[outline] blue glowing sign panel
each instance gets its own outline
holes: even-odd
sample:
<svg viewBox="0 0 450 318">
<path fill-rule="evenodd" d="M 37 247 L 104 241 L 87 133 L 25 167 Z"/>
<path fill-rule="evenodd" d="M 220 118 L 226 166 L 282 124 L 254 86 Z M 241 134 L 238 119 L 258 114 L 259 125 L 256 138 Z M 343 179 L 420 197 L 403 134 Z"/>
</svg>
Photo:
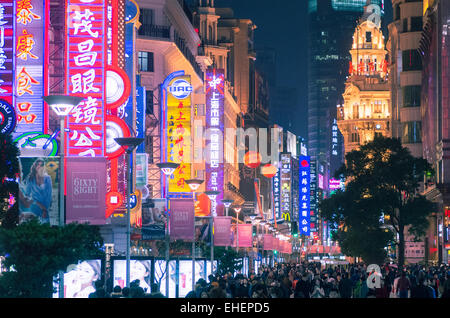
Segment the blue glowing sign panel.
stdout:
<svg viewBox="0 0 450 318">
<path fill-rule="evenodd" d="M 308 236 L 310 235 L 310 172 L 310 156 L 301 156 L 299 159 L 299 171 L 300 197 L 299 201 L 300 205 L 299 222 L 299 226 L 300 234 Z"/>
</svg>

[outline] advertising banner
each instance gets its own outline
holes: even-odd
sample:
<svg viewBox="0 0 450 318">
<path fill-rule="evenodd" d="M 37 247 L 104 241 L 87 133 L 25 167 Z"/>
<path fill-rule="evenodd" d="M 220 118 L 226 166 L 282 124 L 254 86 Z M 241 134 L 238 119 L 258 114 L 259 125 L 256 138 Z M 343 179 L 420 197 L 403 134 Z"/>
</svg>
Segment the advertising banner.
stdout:
<svg viewBox="0 0 450 318">
<path fill-rule="evenodd" d="M 194 203 L 192 199 L 170 199 L 170 213 L 169 234 L 171 240 L 181 240 L 192 241 L 194 238 Z"/>
<path fill-rule="evenodd" d="M 143 202 L 142 207 L 142 229 L 141 227 L 142 240 L 161 240 L 165 238 L 165 228 L 167 218 L 165 214 L 166 199 L 154 199 Z"/>
<path fill-rule="evenodd" d="M 136 164 L 136 187 L 138 188 L 145 187 L 148 183 L 148 157 L 149 155 L 145 153 L 136 153 L 135 159 L 136 161 L 135 166 Z"/>
<path fill-rule="evenodd" d="M 202 193 L 197 196 L 197 199 L 195 203 L 195 216 L 198 217 L 209 217 L 211 214 L 211 205 L 209 197 L 206 194 Z"/>
<path fill-rule="evenodd" d="M 58 225 L 59 221 L 59 199 L 60 173 L 59 169 L 60 161 L 57 157 L 41 157 L 37 158 L 20 158 L 19 204 L 19 222 L 21 223 L 36 217 L 43 223 L 49 223 L 52 225 Z"/>
<path fill-rule="evenodd" d="M 130 283 L 137 279 L 139 280 L 139 286 L 143 288 L 146 293 L 150 293 L 151 278 L 152 262 L 151 260 L 130 260 Z M 114 260 L 113 266 L 114 278 L 114 286 L 119 286 L 124 289 L 126 282 L 126 260 Z"/>
<path fill-rule="evenodd" d="M 105 215 L 106 205 L 106 158 L 77 158 L 66 158 L 66 166 L 67 170 L 66 179 L 67 194 L 66 205 L 66 223 L 76 222 L 81 223 L 89 223 L 93 225 L 103 225 L 106 221 Z"/>
<path fill-rule="evenodd" d="M 265 234 L 263 240 L 264 245 L 263 249 L 266 250 L 272 250 L 273 248 L 273 243 L 274 239 L 272 235 L 270 234 Z"/>
<path fill-rule="evenodd" d="M 232 241 L 231 225 L 232 217 L 215 217 L 214 220 L 214 245 L 217 246 L 231 246 Z"/>
<path fill-rule="evenodd" d="M 280 192 L 281 200 L 281 218 L 291 223 L 292 218 L 291 214 L 292 206 L 292 201 L 291 203 L 292 196 L 291 185 L 292 179 L 291 181 L 292 176 L 291 163 L 291 154 L 281 154 L 281 171 L 280 175 L 281 183 L 281 194 Z"/>
<path fill-rule="evenodd" d="M 239 247 L 245 247 L 243 248 L 249 247 L 253 247 L 253 228 L 252 224 L 239 224 L 238 227 L 238 234 Z"/>
<path fill-rule="evenodd" d="M 213 216 L 220 216 L 224 215 L 224 207 L 221 201 L 223 199 L 224 175 L 224 129 L 225 79 L 224 70 L 214 69 L 208 69 L 206 73 L 206 144 L 205 155 L 206 191 L 221 191 L 211 203 L 211 212 Z"/>
</svg>

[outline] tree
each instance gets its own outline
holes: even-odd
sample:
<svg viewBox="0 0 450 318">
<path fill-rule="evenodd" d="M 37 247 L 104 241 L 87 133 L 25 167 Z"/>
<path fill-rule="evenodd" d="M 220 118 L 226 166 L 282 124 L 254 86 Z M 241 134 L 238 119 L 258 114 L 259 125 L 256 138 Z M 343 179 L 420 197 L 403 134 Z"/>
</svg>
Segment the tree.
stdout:
<svg viewBox="0 0 450 318">
<path fill-rule="evenodd" d="M 419 194 L 419 185 L 424 179 L 424 174 L 432 172 L 432 168 L 426 160 L 413 157 L 408 149 L 402 146 L 398 139 L 379 136 L 372 141 L 363 145 L 357 150 L 349 152 L 346 156 L 346 163 L 336 173 L 336 177 L 341 176 L 347 179 L 346 189 L 328 199 L 324 200 L 321 206 L 323 215 L 326 219 L 337 225 L 342 226 L 337 231 L 337 235 L 343 243 L 347 239 L 347 249 L 362 256 L 360 247 L 368 242 L 377 250 L 384 244 L 388 243 L 390 239 L 388 235 L 380 234 L 390 228 L 398 237 L 398 261 L 401 267 L 404 263 L 404 251 L 405 243 L 404 236 L 405 228 L 409 226 L 409 232 L 417 237 L 424 235 L 429 224 L 427 218 L 433 210 L 433 203 Z M 358 241 L 348 244 L 349 237 L 352 237 Z"/>
<path fill-rule="evenodd" d="M 239 254 L 235 250 L 231 248 L 227 249 L 224 247 L 214 247 L 214 254 L 215 258 L 218 262 L 217 273 L 222 276 L 230 272 L 234 275 L 234 273 L 242 269 L 243 265 L 242 263 L 242 259 L 239 259 Z"/>
<path fill-rule="evenodd" d="M 0 210 L 0 222 L 3 227 L 11 228 L 16 226 L 18 223 L 18 183 L 15 181 L 19 173 L 19 161 L 18 157 L 20 153 L 11 136 L 6 134 L 0 134 Z M 12 206 L 9 201 L 11 195 L 14 197 L 16 201 Z"/>
<path fill-rule="evenodd" d="M 2 274 L 0 278 L 0 297 L 18 297 L 33 298 L 52 297 L 53 291 L 53 278 L 61 271 L 66 271 L 68 266 L 85 260 L 102 258 L 105 254 L 102 250 L 103 240 L 97 226 L 74 223 L 61 227 L 42 224 L 35 220 L 23 223 L 12 229 L 0 228 L 0 251 L 6 258 L 3 265 L 10 270 Z"/>
</svg>

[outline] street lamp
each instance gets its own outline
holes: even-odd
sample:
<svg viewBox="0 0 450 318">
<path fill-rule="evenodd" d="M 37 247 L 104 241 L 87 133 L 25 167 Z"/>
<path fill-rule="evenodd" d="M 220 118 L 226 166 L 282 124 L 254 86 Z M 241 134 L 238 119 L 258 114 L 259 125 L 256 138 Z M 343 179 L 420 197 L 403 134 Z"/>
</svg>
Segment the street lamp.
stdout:
<svg viewBox="0 0 450 318">
<path fill-rule="evenodd" d="M 240 207 L 235 207 L 234 209 L 236 213 L 236 231 L 237 237 L 236 252 L 238 252 L 239 246 L 239 213 L 241 212 L 242 208 Z"/>
<path fill-rule="evenodd" d="M 60 191 L 59 195 L 60 197 L 59 217 L 58 226 L 64 226 L 65 220 L 64 186 L 65 178 L 64 160 L 65 154 L 65 119 L 76 106 L 83 101 L 83 97 L 60 95 L 52 95 L 48 96 L 44 96 L 43 99 L 56 114 L 59 118 L 60 126 L 60 149 L 59 153 L 60 157 Z M 59 271 L 59 298 L 64 298 L 64 275 L 63 271 Z"/>
<path fill-rule="evenodd" d="M 192 253 L 192 290 L 195 291 L 195 211 L 194 214 L 194 221 L 193 232 Z M 196 201 L 195 195 L 195 191 L 199 189 L 200 185 L 205 181 L 203 180 L 196 179 L 192 179 L 190 180 L 186 180 L 185 182 L 190 188 L 193 193 L 194 207 L 195 205 L 195 199 Z"/>
<path fill-rule="evenodd" d="M 230 207 L 233 203 L 235 201 L 228 199 L 223 199 L 222 202 L 223 203 L 226 210 L 226 215 L 228 218 L 228 212 Z M 227 244 L 226 249 L 228 252 L 228 246 Z"/>
<path fill-rule="evenodd" d="M 158 168 L 164 173 L 166 182 L 165 191 L 166 207 L 166 211 L 168 211 L 168 201 L 169 179 L 171 175 L 172 175 L 179 166 L 179 164 L 170 162 L 166 162 L 162 163 L 157 163 Z M 165 254 L 166 264 L 166 271 L 165 269 L 166 277 L 166 297 L 169 298 L 169 262 L 170 254 L 169 247 L 170 249 L 169 238 L 169 232 L 168 234 L 169 226 L 169 218 L 167 218 L 167 225 L 165 231 L 166 241 L 166 250 Z"/>
<path fill-rule="evenodd" d="M 211 274 L 213 274 L 214 251 L 213 232 L 213 215 L 211 211 L 210 216 L 210 241 L 211 247 L 210 251 L 211 267 Z M 220 194 L 220 191 L 205 191 L 204 193 L 209 197 L 211 205 L 212 207 L 212 203 L 213 199 L 215 201 L 217 196 Z"/>
<path fill-rule="evenodd" d="M 131 237 L 130 214 L 130 200 L 132 189 L 133 176 L 132 161 L 131 157 L 133 152 L 135 148 L 139 146 L 144 140 L 143 138 L 130 137 L 126 138 L 115 138 L 116 143 L 120 145 L 127 153 L 127 169 L 130 171 L 127 175 L 127 205 L 126 203 L 127 211 L 127 237 L 126 241 L 127 245 L 126 250 L 126 287 L 130 288 L 129 287 L 130 283 L 130 243 Z"/>
</svg>

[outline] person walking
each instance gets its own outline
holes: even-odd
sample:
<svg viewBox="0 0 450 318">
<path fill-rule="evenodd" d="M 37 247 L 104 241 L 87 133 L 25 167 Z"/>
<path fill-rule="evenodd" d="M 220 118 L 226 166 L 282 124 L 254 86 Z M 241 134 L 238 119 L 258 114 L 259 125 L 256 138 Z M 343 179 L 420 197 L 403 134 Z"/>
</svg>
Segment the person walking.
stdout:
<svg viewBox="0 0 450 318">
<path fill-rule="evenodd" d="M 399 298 L 408 298 L 408 293 L 411 288 L 411 284 L 409 279 L 406 274 L 406 271 L 402 271 L 401 277 L 399 279 L 397 285 L 397 287 Z"/>
</svg>

